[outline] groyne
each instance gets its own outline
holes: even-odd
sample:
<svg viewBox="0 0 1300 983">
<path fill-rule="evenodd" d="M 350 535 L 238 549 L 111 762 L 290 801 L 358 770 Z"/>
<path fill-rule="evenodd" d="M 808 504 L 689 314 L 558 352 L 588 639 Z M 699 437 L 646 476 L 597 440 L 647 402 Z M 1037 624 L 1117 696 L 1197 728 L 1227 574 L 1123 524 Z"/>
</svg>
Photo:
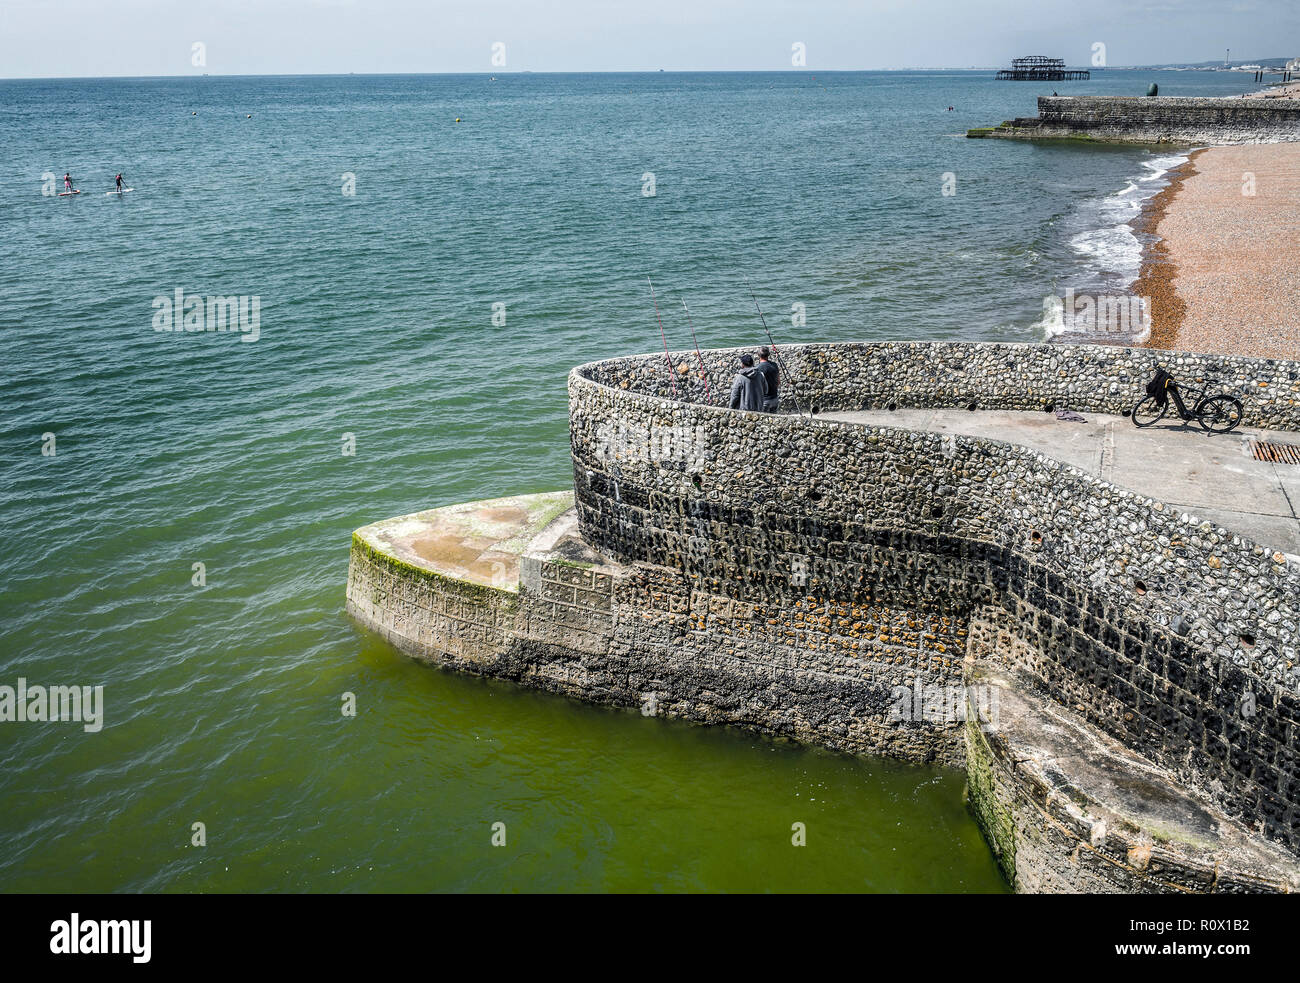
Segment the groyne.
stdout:
<svg viewBox="0 0 1300 983">
<path fill-rule="evenodd" d="M 1040 96 L 1037 101 L 1038 116 L 1008 120 L 995 127 L 968 130 L 968 137 L 1025 140 L 1081 140 L 1106 143 L 1152 145 L 1164 144 L 1195 145 L 1287 142 L 1300 140 L 1300 100 L 1269 100 L 1236 98 L 1057 96 Z"/>
<path fill-rule="evenodd" d="M 446 576 L 408 551 L 439 518 L 425 513 L 360 530 L 354 536 L 347 607 L 414 656 L 577 697 L 710 723 L 728 723 L 843 750 L 966 765 L 973 808 L 1010 881 L 1020 890 L 1287 891 L 1299 888 L 1300 760 L 1292 749 L 1300 730 L 1300 578 L 1295 558 L 1037 452 L 998 440 L 818 419 L 830 411 L 932 407 L 1123 412 L 1159 360 L 1183 378 L 1208 373 L 1246 392 L 1247 424 L 1300 433 L 1300 367 L 1297 363 L 1098 347 L 898 343 L 817 345 L 782 350 L 810 417 L 796 414 L 787 390 L 780 415 L 742 413 L 707 404 L 691 358 L 679 352 L 676 398 L 660 354 L 580 366 L 568 378 L 575 506 L 520 537 L 518 578 L 498 583 Z M 737 352 L 707 352 L 704 359 L 715 381 L 726 379 Z"/>
</svg>

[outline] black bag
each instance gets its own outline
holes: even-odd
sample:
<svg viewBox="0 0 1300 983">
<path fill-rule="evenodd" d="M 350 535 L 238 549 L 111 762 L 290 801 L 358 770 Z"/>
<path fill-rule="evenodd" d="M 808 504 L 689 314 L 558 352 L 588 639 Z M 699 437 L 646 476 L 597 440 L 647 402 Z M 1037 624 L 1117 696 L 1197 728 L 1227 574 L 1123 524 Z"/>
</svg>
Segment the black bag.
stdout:
<svg viewBox="0 0 1300 983">
<path fill-rule="evenodd" d="M 1173 380 L 1173 376 L 1162 367 L 1157 366 L 1156 373 L 1146 386 L 1146 394 L 1157 399 L 1163 405 L 1167 399 L 1166 389 Z"/>
</svg>

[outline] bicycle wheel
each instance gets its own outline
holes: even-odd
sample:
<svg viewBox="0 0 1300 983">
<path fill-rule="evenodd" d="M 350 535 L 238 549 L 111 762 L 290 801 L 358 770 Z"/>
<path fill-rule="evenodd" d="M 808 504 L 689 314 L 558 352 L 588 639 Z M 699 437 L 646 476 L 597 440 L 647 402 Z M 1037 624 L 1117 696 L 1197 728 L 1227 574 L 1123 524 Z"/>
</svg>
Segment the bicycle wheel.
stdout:
<svg viewBox="0 0 1300 983">
<path fill-rule="evenodd" d="M 1163 417 L 1168 407 L 1168 401 L 1161 403 L 1154 397 L 1147 396 L 1134 406 L 1131 415 L 1132 420 L 1137 427 L 1149 427 L 1155 423 Z"/>
<path fill-rule="evenodd" d="M 1221 394 L 1209 398 L 1203 401 L 1198 408 L 1197 415 L 1198 421 L 1205 430 L 1215 433 L 1227 433 L 1238 426 L 1242 417 L 1242 405 L 1240 401 L 1230 396 Z"/>
</svg>

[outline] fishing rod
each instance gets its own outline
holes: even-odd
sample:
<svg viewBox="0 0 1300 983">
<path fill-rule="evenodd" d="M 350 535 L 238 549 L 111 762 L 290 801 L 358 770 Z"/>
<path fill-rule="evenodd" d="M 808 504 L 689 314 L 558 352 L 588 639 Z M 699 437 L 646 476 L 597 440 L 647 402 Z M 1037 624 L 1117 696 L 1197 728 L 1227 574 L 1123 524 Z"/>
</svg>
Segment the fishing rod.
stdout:
<svg viewBox="0 0 1300 983">
<path fill-rule="evenodd" d="M 781 358 L 776 344 L 766 324 L 765 318 L 754 293 L 753 289 L 748 280 L 747 276 L 744 276 L 745 281 L 759 314 L 773 354 L 776 358 L 778 366 L 789 383 L 796 406 L 797 411 L 802 415 L 803 411 L 799 400 L 798 393 L 793 377 Z"/>
<path fill-rule="evenodd" d="M 686 314 L 697 356 L 699 363 L 701 376 L 704 380 L 706 389 L 706 401 L 711 402 L 711 390 L 709 379 L 699 347 L 692 319 L 685 301 L 679 297 Z"/>
<path fill-rule="evenodd" d="M 647 281 L 650 286 L 657 319 L 661 330 L 661 337 L 663 341 L 665 357 L 670 373 L 670 380 L 674 397 L 676 398 L 677 394 L 677 389 L 675 379 L 675 373 L 668 350 L 666 336 L 658 310 L 652 282 L 647 274 Z"/>
</svg>

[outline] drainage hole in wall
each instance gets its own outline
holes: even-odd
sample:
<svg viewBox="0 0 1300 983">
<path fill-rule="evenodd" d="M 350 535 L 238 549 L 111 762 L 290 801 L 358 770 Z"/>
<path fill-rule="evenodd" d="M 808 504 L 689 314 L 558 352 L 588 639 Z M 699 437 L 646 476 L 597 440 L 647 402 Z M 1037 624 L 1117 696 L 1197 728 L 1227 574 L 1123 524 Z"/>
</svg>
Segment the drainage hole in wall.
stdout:
<svg viewBox="0 0 1300 983">
<path fill-rule="evenodd" d="M 966 410 L 974 412 L 977 408 L 977 403 L 973 401 L 967 405 Z"/>
<path fill-rule="evenodd" d="M 1042 535 L 1039 531 L 1035 530 L 1031 532 L 1031 540 L 1037 545 L 1042 543 L 1043 539 Z"/>
<path fill-rule="evenodd" d="M 821 407 L 815 403 L 811 408 L 811 412 L 814 416 L 821 412 Z"/>
<path fill-rule="evenodd" d="M 931 516 L 936 519 L 943 517 L 943 507 L 940 505 L 933 505 L 931 508 Z"/>
<path fill-rule="evenodd" d="M 1247 633 L 1243 633 L 1239 635 L 1239 640 L 1243 648 L 1253 648 L 1256 643 L 1256 638 L 1253 634 Z"/>
<path fill-rule="evenodd" d="M 820 502 L 823 497 L 822 492 L 814 488 L 807 493 L 808 500 L 814 502 Z"/>
<path fill-rule="evenodd" d="M 892 402 L 887 405 L 887 410 L 892 411 L 890 412 L 897 410 L 897 403 Z"/>
<path fill-rule="evenodd" d="M 1134 588 L 1137 595 L 1142 596 L 1147 593 L 1147 586 L 1140 580 L 1136 580 L 1134 583 Z"/>
<path fill-rule="evenodd" d="M 703 484 L 701 475 L 697 474 L 691 474 L 691 484 L 698 490 L 702 490 Z"/>
</svg>

